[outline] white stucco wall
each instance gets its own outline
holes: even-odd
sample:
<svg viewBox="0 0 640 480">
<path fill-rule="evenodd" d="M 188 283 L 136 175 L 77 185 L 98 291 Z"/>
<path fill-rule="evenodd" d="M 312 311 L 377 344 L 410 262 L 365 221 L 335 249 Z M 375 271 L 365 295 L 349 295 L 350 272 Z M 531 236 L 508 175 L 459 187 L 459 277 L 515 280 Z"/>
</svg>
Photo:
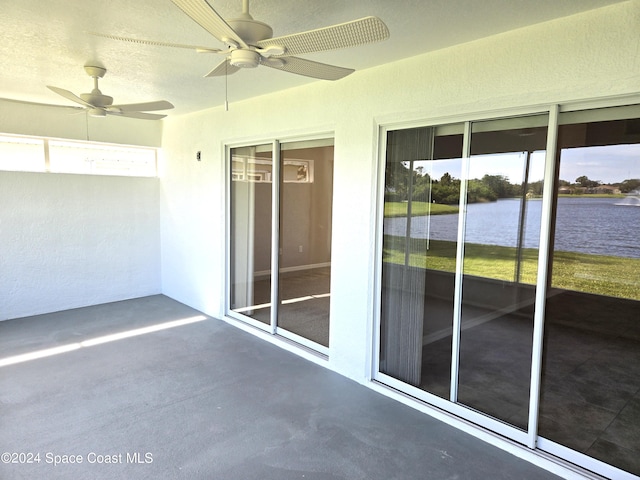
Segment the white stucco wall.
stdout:
<svg viewBox="0 0 640 480">
<path fill-rule="evenodd" d="M 157 178 L 144 178 L 13 172 L 0 172 L 0 320 L 16 318 L 160 293 L 159 182 Z"/>
<path fill-rule="evenodd" d="M 7 172 L 0 172 L 0 320 L 8 319 L 160 293 L 159 179 Z M 56 138 L 159 147 L 161 143 L 162 123 L 115 117 L 95 118 L 84 115 L 70 115 L 68 110 L 0 100 L 0 132 Z"/>
<path fill-rule="evenodd" d="M 214 316 L 222 316 L 224 289 L 224 144 L 244 139 L 255 141 L 290 137 L 298 133 L 335 132 L 335 151 L 330 368 L 358 381 L 364 381 L 369 373 L 373 320 L 377 191 L 377 125 L 406 119 L 435 118 L 508 108 L 637 93 L 640 88 L 640 3 L 636 0 L 545 23 L 353 74 L 338 82 L 321 82 L 244 102 L 231 104 L 228 112 L 218 109 L 166 120 L 163 138 L 166 163 L 161 185 L 162 289 L 165 294 Z M 202 162 L 195 161 L 196 151 L 202 151 Z"/>
</svg>

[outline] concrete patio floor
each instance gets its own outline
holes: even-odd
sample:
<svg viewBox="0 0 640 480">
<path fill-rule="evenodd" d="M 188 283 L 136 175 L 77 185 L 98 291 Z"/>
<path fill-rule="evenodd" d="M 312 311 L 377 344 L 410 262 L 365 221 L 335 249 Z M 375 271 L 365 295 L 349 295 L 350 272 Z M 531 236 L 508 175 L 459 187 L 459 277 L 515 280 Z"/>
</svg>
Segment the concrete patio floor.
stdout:
<svg viewBox="0 0 640 480">
<path fill-rule="evenodd" d="M 161 295 L 14 320 L 0 322 L 0 452 L 14 453 L 11 458 L 3 455 L 0 470 L 1 479 L 202 479 L 241 480 L 476 479 L 550 479 L 558 477 L 478 439 L 219 320 L 213 319 Z M 52 355 L 32 359 L 22 356 L 35 352 Z M 109 336 L 128 331 L 121 337 Z"/>
</svg>

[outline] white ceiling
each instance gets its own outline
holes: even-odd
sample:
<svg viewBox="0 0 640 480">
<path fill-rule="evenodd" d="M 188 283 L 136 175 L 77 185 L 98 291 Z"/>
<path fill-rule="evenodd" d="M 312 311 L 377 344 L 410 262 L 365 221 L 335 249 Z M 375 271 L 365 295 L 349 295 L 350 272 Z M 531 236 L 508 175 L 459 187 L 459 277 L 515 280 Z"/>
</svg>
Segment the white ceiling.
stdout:
<svg viewBox="0 0 640 480">
<path fill-rule="evenodd" d="M 74 105 L 47 89 L 46 85 L 58 86 L 78 94 L 92 90 L 92 80 L 84 73 L 83 64 L 93 64 L 107 68 L 107 75 L 99 82 L 102 93 L 115 97 L 114 103 L 133 103 L 164 99 L 177 107 L 168 114 L 175 115 L 222 105 L 225 99 L 225 78 L 203 78 L 222 58 L 214 54 L 200 54 L 190 50 L 134 44 L 88 35 L 88 31 L 120 36 L 174 43 L 218 47 L 222 45 L 168 0 L 0 0 L 0 98 L 66 105 Z M 275 37 L 341 23 L 370 15 L 379 16 L 390 29 L 390 38 L 383 42 L 302 57 L 359 70 L 533 24 L 616 3 L 622 0 L 380 0 L 355 1 L 334 0 L 252 0 L 250 10 L 253 17 L 272 26 Z M 242 71 L 228 77 L 228 100 L 232 102 L 315 81 L 320 81 L 263 67 Z M 241 12 L 242 0 L 208 0 L 223 18 L 234 18 Z"/>
</svg>

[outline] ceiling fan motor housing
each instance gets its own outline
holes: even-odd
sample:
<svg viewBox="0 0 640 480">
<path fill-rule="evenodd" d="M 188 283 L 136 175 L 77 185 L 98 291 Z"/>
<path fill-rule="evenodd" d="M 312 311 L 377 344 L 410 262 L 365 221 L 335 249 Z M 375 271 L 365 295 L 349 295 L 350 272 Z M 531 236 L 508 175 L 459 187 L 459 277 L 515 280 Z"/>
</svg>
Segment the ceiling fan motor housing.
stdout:
<svg viewBox="0 0 640 480">
<path fill-rule="evenodd" d="M 106 112 L 104 109 L 100 108 L 90 108 L 87 110 L 89 115 L 93 117 L 104 117 L 106 116 Z"/>
<path fill-rule="evenodd" d="M 249 45 L 253 45 L 262 40 L 272 38 L 273 32 L 272 28 L 267 24 L 253 19 L 249 14 L 244 14 L 242 18 L 231 19 L 227 22 L 244 42 Z"/>
<path fill-rule="evenodd" d="M 262 22 L 254 20 L 246 11 L 241 18 L 231 19 L 228 23 L 243 41 L 249 46 L 253 46 L 259 41 L 271 38 L 273 34 L 272 28 L 268 25 Z M 243 68 L 256 68 L 260 63 L 260 54 L 252 49 L 235 49 L 231 51 L 230 60 L 230 64 L 236 67 Z"/>
<path fill-rule="evenodd" d="M 236 67 L 243 68 L 256 68 L 260 63 L 260 54 L 255 51 L 251 50 L 242 49 L 238 49 L 231 52 L 230 60 L 230 64 Z"/>
<path fill-rule="evenodd" d="M 90 93 L 84 93 L 80 94 L 80 98 L 89 104 L 95 107 L 106 107 L 112 105 L 113 101 L 113 97 L 107 95 L 103 95 L 98 89 L 97 93 L 95 90 Z"/>
</svg>

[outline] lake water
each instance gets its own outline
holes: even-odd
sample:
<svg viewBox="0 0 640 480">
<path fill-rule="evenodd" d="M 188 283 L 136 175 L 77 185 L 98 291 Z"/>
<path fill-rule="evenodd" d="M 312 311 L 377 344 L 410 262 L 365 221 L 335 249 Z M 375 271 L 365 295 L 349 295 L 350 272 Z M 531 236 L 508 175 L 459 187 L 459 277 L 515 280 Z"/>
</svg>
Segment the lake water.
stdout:
<svg viewBox="0 0 640 480">
<path fill-rule="evenodd" d="M 555 250 L 636 258 L 640 258 L 640 201 L 633 198 L 580 198 L 560 197 L 558 201 L 556 228 Z M 519 199 L 503 199 L 496 202 L 470 204 L 467 208 L 466 241 L 472 243 L 517 247 L 520 204 Z M 412 217 L 411 236 L 415 238 L 455 241 L 457 237 L 458 214 L 427 217 Z M 542 200 L 536 199 L 527 201 L 526 205 L 527 209 L 525 227 L 524 246 L 528 248 L 538 248 L 539 242 Z M 406 231 L 406 217 L 384 219 L 384 234 L 404 236 Z"/>
</svg>

